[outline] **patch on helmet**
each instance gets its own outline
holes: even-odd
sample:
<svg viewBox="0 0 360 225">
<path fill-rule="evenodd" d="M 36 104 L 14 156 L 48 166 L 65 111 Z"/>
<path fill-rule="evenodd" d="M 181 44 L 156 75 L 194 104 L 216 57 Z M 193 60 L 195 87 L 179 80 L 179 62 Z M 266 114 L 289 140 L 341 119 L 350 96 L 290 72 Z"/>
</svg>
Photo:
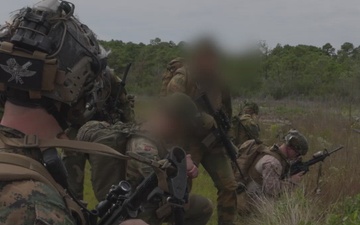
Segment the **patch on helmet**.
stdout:
<svg viewBox="0 0 360 225">
<path fill-rule="evenodd" d="M 40 60 L 23 57 L 11 55 L 4 53 L 0 53 L 0 82 L 8 85 L 13 87 L 17 87 L 22 89 L 37 90 L 42 90 L 42 73 L 44 65 L 44 61 Z"/>
</svg>

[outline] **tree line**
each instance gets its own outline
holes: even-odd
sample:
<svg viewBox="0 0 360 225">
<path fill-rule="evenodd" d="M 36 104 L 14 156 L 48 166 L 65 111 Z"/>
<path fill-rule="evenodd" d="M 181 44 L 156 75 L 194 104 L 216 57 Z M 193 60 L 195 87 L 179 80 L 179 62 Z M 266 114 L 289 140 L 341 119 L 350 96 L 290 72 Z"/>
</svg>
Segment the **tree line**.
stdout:
<svg viewBox="0 0 360 225">
<path fill-rule="evenodd" d="M 334 98 L 338 99 L 351 100 L 357 99 L 359 95 L 358 86 L 360 82 L 360 46 L 356 47 L 351 43 L 345 42 L 337 52 L 329 42 L 320 47 L 305 45 L 292 46 L 279 44 L 274 48 L 270 48 L 262 41 L 257 47 L 250 51 L 244 52 L 239 51 L 239 54 L 226 55 L 223 59 L 223 71 L 230 81 L 232 91 L 235 96 L 254 97 L 270 97 L 276 99 L 289 98 L 322 99 Z M 170 60 L 184 54 L 186 43 L 163 42 L 160 38 L 154 38 L 149 44 L 126 42 L 115 40 L 101 42 L 106 49 L 111 51 L 109 58 L 109 64 L 120 77 L 129 61 L 134 63 L 128 78 L 127 85 L 129 92 L 140 95 L 155 95 L 159 93 L 161 82 L 161 76 Z"/>
</svg>

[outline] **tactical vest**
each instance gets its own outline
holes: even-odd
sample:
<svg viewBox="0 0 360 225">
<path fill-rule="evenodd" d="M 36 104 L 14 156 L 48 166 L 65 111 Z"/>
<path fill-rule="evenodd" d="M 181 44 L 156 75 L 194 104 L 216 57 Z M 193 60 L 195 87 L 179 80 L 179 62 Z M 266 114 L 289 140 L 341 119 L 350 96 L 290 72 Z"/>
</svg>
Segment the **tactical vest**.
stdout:
<svg viewBox="0 0 360 225">
<path fill-rule="evenodd" d="M 279 146 L 274 145 L 273 147 L 264 149 L 261 154 L 259 154 L 254 162 L 251 166 L 249 170 L 249 174 L 250 180 L 252 180 L 261 185 L 263 184 L 263 179 L 262 174 L 257 171 L 255 167 L 256 167 L 256 165 L 263 156 L 268 155 L 272 156 L 278 160 L 281 164 L 282 168 L 282 172 L 281 175 L 285 174 L 288 170 L 289 169 L 289 165 L 288 161 L 285 157 L 280 151 L 278 147 Z"/>
<path fill-rule="evenodd" d="M 41 182 L 51 187 L 57 191 L 63 199 L 67 207 L 76 221 L 80 225 L 86 225 L 87 221 L 79 205 L 70 197 L 65 189 L 61 185 L 57 183 L 47 169 L 39 162 L 29 157 L 20 154 L 0 152 L 0 181 L 10 182 L 12 181 L 29 180 L 33 180 Z M 66 148 L 71 149 L 77 152 L 92 154 L 99 154 L 123 159 L 127 159 L 127 157 L 104 145 L 100 144 L 77 141 L 54 139 L 40 139 L 34 135 L 26 135 L 22 138 L 11 138 L 7 137 L 0 131 L 0 148 L 7 149 L 32 149 L 36 148 L 43 152 L 47 149 L 52 148 Z"/>
</svg>

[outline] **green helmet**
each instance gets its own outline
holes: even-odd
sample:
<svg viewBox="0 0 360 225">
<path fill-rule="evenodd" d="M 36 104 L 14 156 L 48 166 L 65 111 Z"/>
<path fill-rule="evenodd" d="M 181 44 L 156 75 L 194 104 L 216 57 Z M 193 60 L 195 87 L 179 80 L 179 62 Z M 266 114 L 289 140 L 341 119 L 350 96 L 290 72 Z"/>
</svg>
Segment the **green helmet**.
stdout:
<svg viewBox="0 0 360 225">
<path fill-rule="evenodd" d="M 243 113 L 246 114 L 254 114 L 258 115 L 259 113 L 259 106 L 254 102 L 249 101 L 245 101 L 243 107 Z"/>
<path fill-rule="evenodd" d="M 309 146 L 308 147 L 308 142 L 305 136 L 300 133 L 299 131 L 293 129 L 288 132 L 289 133 L 285 136 L 285 140 L 286 144 L 297 152 L 302 155 L 304 155 L 307 153 Z"/>
<path fill-rule="evenodd" d="M 173 94 L 168 96 L 161 99 L 160 104 L 160 105 L 165 112 L 166 113 L 182 121 L 187 124 L 192 125 L 199 121 L 200 114 L 197 107 L 190 97 L 184 94 L 180 93 L 175 93 Z"/>
</svg>

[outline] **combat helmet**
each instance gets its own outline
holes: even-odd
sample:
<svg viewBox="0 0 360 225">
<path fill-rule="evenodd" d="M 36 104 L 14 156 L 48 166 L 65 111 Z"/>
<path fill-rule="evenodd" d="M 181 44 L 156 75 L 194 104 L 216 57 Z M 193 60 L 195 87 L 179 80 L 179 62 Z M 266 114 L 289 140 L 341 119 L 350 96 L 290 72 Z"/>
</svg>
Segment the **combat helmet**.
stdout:
<svg viewBox="0 0 360 225">
<path fill-rule="evenodd" d="M 86 121 L 91 118 L 102 105 L 109 94 L 110 89 L 110 74 L 106 72 L 107 58 L 108 54 L 98 42 L 96 36 L 86 25 L 81 23 L 74 15 L 75 6 L 71 2 L 55 0 L 44 0 L 31 7 L 26 7 L 19 10 L 11 17 L 6 26 L 1 28 L 0 47 L 0 91 L 6 95 L 7 100 L 15 104 L 31 107 L 42 107 L 54 116 L 63 130 L 72 122 Z"/>
<path fill-rule="evenodd" d="M 293 129 L 288 132 L 288 133 L 285 137 L 285 141 L 286 145 L 287 145 L 293 149 L 301 155 L 306 155 L 307 152 L 309 147 L 308 144 L 308 142 L 305 136 L 300 133 L 299 131 Z"/>
<path fill-rule="evenodd" d="M 167 70 L 171 72 L 172 73 L 173 73 L 178 69 L 183 66 L 185 62 L 184 58 L 180 57 L 178 57 L 174 59 L 169 62 L 167 66 Z"/>
</svg>

